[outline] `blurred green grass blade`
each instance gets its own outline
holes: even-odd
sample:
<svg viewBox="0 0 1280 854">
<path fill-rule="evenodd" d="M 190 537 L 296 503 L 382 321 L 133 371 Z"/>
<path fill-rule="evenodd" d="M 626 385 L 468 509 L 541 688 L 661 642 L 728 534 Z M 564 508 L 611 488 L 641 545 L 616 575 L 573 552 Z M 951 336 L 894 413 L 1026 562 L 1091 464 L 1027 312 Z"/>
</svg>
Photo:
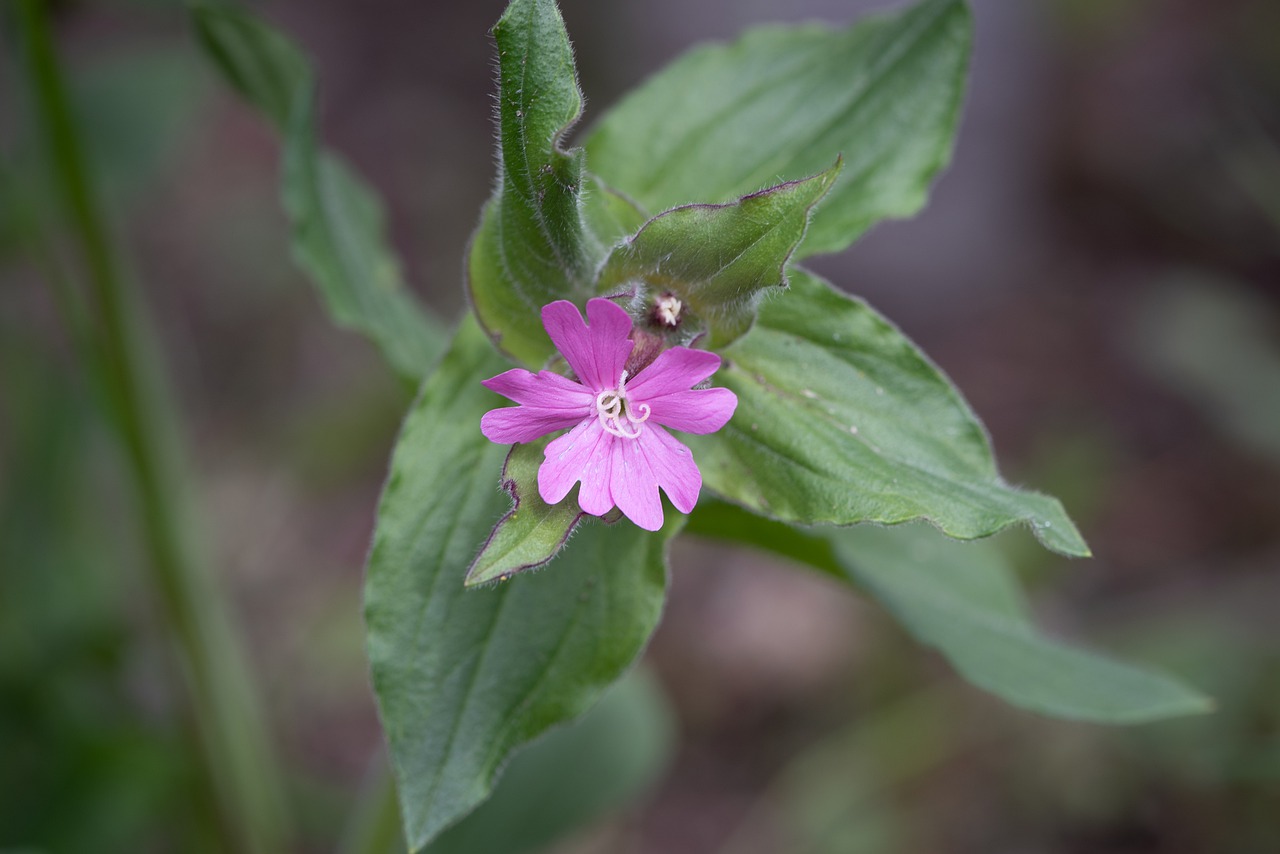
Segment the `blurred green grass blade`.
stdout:
<svg viewBox="0 0 1280 854">
<path fill-rule="evenodd" d="M 182 142 L 195 130 L 193 121 L 201 111 L 211 88 L 207 73 L 191 50 L 133 44 L 127 48 L 77 66 L 78 73 L 70 85 L 87 151 L 104 198 L 113 203 L 126 200 L 156 176 L 174 164 Z"/>
<path fill-rule="evenodd" d="M 230 85 L 268 117 L 283 135 L 282 197 L 293 226 L 293 256 L 317 286 L 335 323 L 363 334 L 379 347 L 392 368 L 408 381 L 416 382 L 431 368 L 445 345 L 446 332 L 442 324 L 415 299 L 404 283 L 401 266 L 385 235 L 383 206 L 377 196 L 336 157 L 319 148 L 316 138 L 312 73 L 305 58 L 291 42 L 245 11 L 228 6 L 195 4 L 191 8 L 199 43 Z"/>
<path fill-rule="evenodd" d="M 721 503 L 705 503 L 690 517 L 689 532 L 750 544 L 817 567 L 857 586 L 881 602 L 919 642 L 937 648 L 966 680 L 1020 707 L 1058 718 L 1114 724 L 1139 723 L 1210 711 L 1213 704 L 1204 695 L 1169 677 L 1080 650 L 1040 635 L 1030 620 L 1012 573 L 1000 553 L 988 543 L 953 543 L 927 527 L 878 528 L 867 526 L 807 529 L 804 533 Z"/>
<path fill-rule="evenodd" d="M 683 522 L 675 513 L 664 531 L 652 535 L 632 525 L 583 524 L 550 571 L 520 575 L 494 588 L 467 591 L 462 584 L 466 568 L 508 503 L 496 484 L 507 448 L 488 442 L 475 427 L 495 398 L 479 381 L 507 367 L 469 314 L 463 321 L 451 349 L 427 383 L 404 423 L 380 505 L 365 587 L 367 642 L 375 690 L 396 776 L 410 850 L 418 851 L 487 798 L 507 757 L 520 746 L 586 711 L 633 663 L 657 623 L 666 590 L 665 546 Z"/>
<path fill-rule="evenodd" d="M 405 854 L 406 850 L 401 817 L 394 780 L 385 756 L 378 754 L 364 780 L 354 808 L 348 817 L 339 843 L 335 854 Z"/>
<path fill-rule="evenodd" d="M 156 725 L 155 712 L 127 688 L 138 675 L 138 651 L 150 634 L 136 625 L 136 596 L 144 577 L 136 566 L 137 538 L 119 528 L 101 508 L 118 496 L 118 485 L 84 474 L 102 469 L 101 421 L 69 364 L 52 356 L 46 325 L 0 311 L 0 552 L 4 591 L 0 598 L 0 758 L 0 835 L 7 842 L 23 841 L 36 851 L 140 851 L 154 835 L 157 815 L 173 815 L 186 809 L 187 820 L 176 834 L 185 846 L 206 849 L 217 844 L 212 822 L 190 806 L 192 767 L 200 757 L 176 727 Z"/>
<path fill-rule="evenodd" d="M 816 214 L 796 257 L 842 250 L 881 218 L 910 216 L 922 207 L 930 180 L 949 160 L 968 68 L 972 24 L 962 0 L 927 0 L 903 11 L 863 20 L 844 30 L 815 25 L 771 26 L 750 30 L 735 42 L 697 47 L 647 81 L 607 113 L 586 138 L 589 168 L 653 213 L 686 203 L 728 200 L 782 181 L 819 173 L 840 153 L 845 157 L 844 173 Z"/>
<path fill-rule="evenodd" d="M 1204 416 L 1245 447 L 1280 463 L 1280 347 L 1274 331 L 1280 319 L 1269 302 L 1235 284 L 1185 273 L 1149 295 L 1134 342 L 1139 358 L 1166 384 L 1196 403 Z"/>
<path fill-rule="evenodd" d="M 149 582 L 177 648 L 187 691 L 187 709 L 201 747 L 203 780 L 218 812 L 226 848 L 267 853 L 287 847 L 288 823 L 281 788 L 245 658 L 196 533 L 194 504 L 186 476 L 180 429 L 143 303 L 122 269 L 73 112 L 44 3 L 33 0 L 16 3 L 18 28 L 31 107 L 56 196 L 55 204 L 71 236 L 72 253 L 85 283 L 84 306 L 95 323 L 87 328 L 74 316 L 65 319 L 73 333 L 94 338 L 76 348 L 95 357 L 83 368 L 93 373 L 104 394 L 104 406 L 121 446 L 147 552 Z"/>
</svg>

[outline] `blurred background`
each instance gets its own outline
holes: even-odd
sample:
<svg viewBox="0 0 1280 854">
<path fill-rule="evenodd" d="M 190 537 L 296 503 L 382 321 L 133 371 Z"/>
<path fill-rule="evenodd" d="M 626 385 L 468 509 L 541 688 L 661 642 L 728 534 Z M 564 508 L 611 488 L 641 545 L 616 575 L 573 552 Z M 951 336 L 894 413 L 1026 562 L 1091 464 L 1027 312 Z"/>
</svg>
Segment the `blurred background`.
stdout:
<svg viewBox="0 0 1280 854">
<path fill-rule="evenodd" d="M 641 797 L 554 844 L 562 852 L 1055 852 L 1280 852 L 1280 5 L 1270 0 L 974 0 L 976 34 L 970 90 L 954 158 L 922 216 L 880 226 L 846 253 L 812 265 L 892 318 L 953 378 L 988 426 L 1007 478 L 1062 497 L 1097 556 L 1067 563 L 1020 534 L 1001 535 L 1048 631 L 1176 673 L 1218 700 L 1216 714 L 1127 730 L 1063 723 L 1020 712 L 968 686 L 878 609 L 828 582 L 753 553 L 685 539 L 677 543 L 669 608 L 646 659 L 667 697 L 659 754 L 670 759 Z M 336 330 L 289 257 L 289 231 L 277 198 L 278 144 L 266 124 L 223 87 L 196 48 L 182 7 L 158 0 L 73 0 L 52 4 L 54 33 L 117 250 L 149 311 L 181 421 L 198 527 L 260 688 L 301 851 L 333 851 L 377 775 L 381 743 L 362 651 L 360 586 L 375 504 L 398 420 L 411 398 L 361 337 Z M 2 182 L 0 199 L 0 851 L 215 851 L 182 691 L 118 449 L 23 225 L 42 206 L 39 183 Z M 386 197 L 391 234 L 416 292 L 447 317 L 462 311 L 462 250 L 493 180 L 492 57 L 487 32 L 504 3 L 276 0 L 253 7 L 303 45 L 319 70 L 324 138 Z M 644 3 L 561 0 L 588 102 L 586 125 L 625 90 L 694 43 L 775 19 L 847 21 L 884 4 L 830 0 L 648 0 Z M 10 31 L 0 69 L 0 142 L 7 176 L 24 175 L 34 157 Z"/>
</svg>

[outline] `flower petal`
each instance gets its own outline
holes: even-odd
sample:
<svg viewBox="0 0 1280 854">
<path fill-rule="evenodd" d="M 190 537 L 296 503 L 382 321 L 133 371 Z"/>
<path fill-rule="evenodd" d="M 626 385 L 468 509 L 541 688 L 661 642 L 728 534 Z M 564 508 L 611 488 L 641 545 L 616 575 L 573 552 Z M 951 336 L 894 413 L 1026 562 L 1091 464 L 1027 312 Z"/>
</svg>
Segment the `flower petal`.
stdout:
<svg viewBox="0 0 1280 854">
<path fill-rule="evenodd" d="M 548 371 L 542 371 L 536 374 L 520 368 L 515 368 L 483 381 L 483 386 L 518 403 L 546 408 L 569 410 L 577 409 L 589 414 L 593 406 L 594 394 L 584 386 L 558 374 Z"/>
<path fill-rule="evenodd" d="M 617 446 L 625 442 L 602 430 L 602 436 L 591 457 L 586 463 L 581 475 L 582 484 L 578 496 L 579 507 L 585 513 L 597 516 L 602 516 L 612 510 L 615 503 L 611 489 L 612 473 L 617 453 Z"/>
<path fill-rule="evenodd" d="M 711 376 L 721 365 L 721 358 L 713 353 L 681 347 L 674 347 L 662 352 L 653 362 L 638 373 L 635 378 L 628 381 L 627 392 L 638 400 L 651 403 L 656 398 L 673 393 L 690 390 L 693 386 Z"/>
<path fill-rule="evenodd" d="M 500 444 L 507 444 L 531 441 L 552 432 L 577 425 L 590 415 L 580 408 L 574 411 L 531 406 L 516 406 L 491 410 L 481 417 L 481 432 L 490 441 Z"/>
<path fill-rule="evenodd" d="M 625 310 L 606 299 L 594 298 L 587 302 L 588 327 L 572 302 L 561 300 L 549 304 L 542 309 L 543 324 L 552 341 L 585 386 L 596 392 L 617 387 L 623 367 L 634 345 L 628 337 L 632 329 L 632 320 Z"/>
<path fill-rule="evenodd" d="M 652 430 L 646 427 L 637 439 L 623 439 L 614 442 L 610 488 L 613 500 L 624 515 L 641 528 L 652 531 L 658 531 L 663 525 L 663 512 L 659 491 L 659 481 L 653 470 L 645 444 L 645 436 Z"/>
<path fill-rule="evenodd" d="M 606 440 L 612 438 L 605 432 L 596 418 L 590 418 L 581 422 L 568 433 L 551 441 L 544 452 L 544 461 L 538 471 L 539 494 L 549 504 L 557 504 L 565 498 L 579 480 L 590 479 L 594 483 L 599 481 L 600 459 L 610 450 Z"/>
<path fill-rule="evenodd" d="M 593 409 L 593 394 L 582 385 L 562 376 L 546 371 L 536 374 L 516 368 L 482 381 L 482 385 L 517 402 L 520 406 L 492 410 L 481 418 L 481 431 L 485 437 L 497 443 L 527 442 L 552 432 L 574 426 L 590 416 Z"/>
<path fill-rule="evenodd" d="M 676 508 L 683 513 L 691 512 L 697 502 L 702 482 L 702 478 L 689 449 L 659 426 L 647 423 L 642 435 L 631 444 L 640 445 L 656 480 Z"/>
<path fill-rule="evenodd" d="M 650 420 L 670 428 L 690 433 L 705 434 L 717 431 L 727 423 L 734 413 L 738 402 L 736 394 L 728 389 L 716 388 L 681 391 L 645 401 L 650 407 Z"/>
</svg>

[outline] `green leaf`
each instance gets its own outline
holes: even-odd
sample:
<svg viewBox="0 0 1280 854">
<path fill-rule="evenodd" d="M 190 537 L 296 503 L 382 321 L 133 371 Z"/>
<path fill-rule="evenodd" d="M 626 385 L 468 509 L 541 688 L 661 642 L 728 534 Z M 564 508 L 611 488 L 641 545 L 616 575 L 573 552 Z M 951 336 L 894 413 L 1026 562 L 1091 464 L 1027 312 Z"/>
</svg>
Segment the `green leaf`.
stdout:
<svg viewBox="0 0 1280 854">
<path fill-rule="evenodd" d="M 711 498 L 704 497 L 689 516 L 685 530 L 688 534 L 749 545 L 790 559 L 820 570 L 842 580 L 847 580 L 841 564 L 830 541 L 822 536 L 822 528 L 810 529 L 779 522 L 757 516 L 739 507 Z"/>
<path fill-rule="evenodd" d="M 667 291 L 677 294 L 695 318 L 701 320 L 709 332 L 708 347 L 721 348 L 744 334 L 754 320 L 760 297 L 768 287 L 786 287 L 785 264 L 804 235 L 812 208 L 831 188 L 841 169 L 840 159 L 818 176 L 769 188 L 724 205 L 689 205 L 672 209 L 653 218 L 639 232 L 614 250 L 601 275 L 600 292 L 613 293 L 622 285 L 659 293 Z"/>
<path fill-rule="evenodd" d="M 1088 555 L 1088 548 L 1056 499 L 1011 487 L 999 477 L 984 430 L 959 393 L 904 335 L 866 305 L 803 270 L 794 269 L 789 293 L 765 303 L 752 330 L 723 352 L 725 363 L 716 381 L 738 394 L 739 406 L 731 422 L 715 435 L 687 437 L 709 489 L 767 517 L 793 523 L 846 525 L 866 521 L 894 524 L 919 519 L 930 521 L 950 536 L 965 539 L 986 536 L 1014 523 L 1028 523 L 1044 546 L 1067 555 Z"/>
<path fill-rule="evenodd" d="M 648 219 L 647 214 L 632 201 L 610 187 L 597 176 L 587 173 L 587 188 L 583 198 L 583 214 L 591 230 L 604 245 L 612 246 L 621 240 L 634 234 Z"/>
<path fill-rule="evenodd" d="M 244 11 L 225 6 L 197 5 L 192 11 L 200 42 L 229 83 L 269 118 L 284 135 L 283 200 L 293 226 L 293 256 L 318 287 L 335 324 L 358 331 L 374 342 L 400 376 L 416 382 L 430 369 L 444 346 L 445 329 L 406 289 L 400 265 L 385 236 L 382 205 L 376 195 L 337 158 L 318 148 L 314 127 L 312 75 L 304 56 L 291 42 Z"/>
<path fill-rule="evenodd" d="M 480 417 L 494 402 L 479 381 L 507 367 L 469 316 L 458 332 L 453 348 L 430 378 L 404 424 L 379 509 L 365 591 L 368 649 L 376 693 L 398 785 L 410 850 L 418 850 L 489 796 L 499 769 L 514 750 L 554 726 L 579 716 L 632 664 L 657 623 L 665 592 L 665 544 L 684 521 L 677 513 L 658 535 L 630 525 L 585 524 L 559 557 L 554 571 L 524 574 L 491 590 L 464 590 L 462 577 L 476 550 L 508 505 L 495 483 L 507 448 L 487 442 L 477 429 Z"/>
<path fill-rule="evenodd" d="M 853 578 L 885 605 L 920 642 L 939 648 L 966 679 L 1020 707 L 1061 718 L 1120 724 L 1138 723 L 1210 711 L 1213 704 L 1202 694 L 1166 676 L 1084 652 L 1038 635 L 1019 603 L 1012 576 L 994 549 L 950 544 L 925 530 L 915 537 L 897 537 L 894 532 L 869 528 L 843 530 L 831 538 L 837 554 Z"/>
<path fill-rule="evenodd" d="M 386 242 L 382 205 L 373 192 L 338 159 L 316 150 L 309 99 L 296 113 L 286 141 L 283 186 L 285 206 L 293 224 L 293 250 L 296 259 L 319 286 L 335 324 L 361 332 L 377 344 L 394 370 L 404 378 L 417 381 L 429 371 L 442 351 L 446 337 L 441 323 L 425 311 L 405 286 L 397 258 Z"/>
<path fill-rule="evenodd" d="M 585 142 L 592 169 L 647 209 L 656 211 L 687 203 L 726 200 L 777 182 L 778 178 L 815 174 L 841 152 L 846 162 L 843 176 L 815 216 L 797 257 L 843 249 L 880 218 L 910 216 L 922 207 L 930 180 L 949 160 L 963 93 L 971 39 L 971 18 L 962 0 L 929 0 L 899 13 L 868 19 L 844 30 L 815 25 L 773 26 L 749 31 L 733 44 L 704 46 L 693 50 L 641 86 L 607 113 Z"/>
<path fill-rule="evenodd" d="M 553 731 L 513 759 L 489 801 L 444 833 L 427 850 L 429 854 L 480 854 L 485 851 L 512 854 L 540 849 L 571 832 L 580 829 L 607 811 L 627 804 L 653 783 L 671 759 L 674 723 L 656 679 L 641 667 L 613 686 L 587 715 L 572 726 Z"/>
<path fill-rule="evenodd" d="M 246 11 L 229 5 L 194 2 L 190 4 L 197 41 L 229 85 L 261 112 L 282 132 L 288 124 L 296 99 L 313 86 L 312 73 L 305 57 L 293 42 Z"/>
<path fill-rule="evenodd" d="M 1040 635 L 1032 624 L 1016 580 L 1000 551 L 986 543 L 956 544 L 921 526 L 888 530 L 871 527 L 797 530 L 717 502 L 706 502 L 690 516 L 689 532 L 750 544 L 819 568 L 866 591 L 889 609 L 916 639 L 939 650 L 965 679 L 1019 707 L 1060 718 L 1117 724 L 1138 723 L 1209 711 L 1213 704 L 1204 695 L 1167 676 L 1085 652 Z"/>
<path fill-rule="evenodd" d="M 509 454 L 502 473 L 502 484 L 512 498 L 512 508 L 498 523 L 468 571 L 465 582 L 467 586 L 476 586 L 499 580 L 507 580 L 514 574 L 540 566 L 549 561 L 564 544 L 583 515 L 575 500 L 565 500 L 556 505 L 549 505 L 541 498 L 537 486 L 537 474 L 549 439 L 515 445 Z"/>
<path fill-rule="evenodd" d="M 583 212 L 584 184 L 587 180 L 582 149 L 561 150 L 560 140 L 581 115 L 582 99 L 577 83 L 571 47 L 559 12 L 553 0 L 513 0 L 493 30 L 499 53 L 499 144 L 501 179 L 485 210 L 470 250 L 468 271 L 472 302 L 482 325 L 504 351 L 532 366 L 541 365 L 554 351 L 540 321 L 540 308 L 557 299 L 579 299 L 588 296 L 596 267 L 607 249 L 586 225 Z"/>
</svg>

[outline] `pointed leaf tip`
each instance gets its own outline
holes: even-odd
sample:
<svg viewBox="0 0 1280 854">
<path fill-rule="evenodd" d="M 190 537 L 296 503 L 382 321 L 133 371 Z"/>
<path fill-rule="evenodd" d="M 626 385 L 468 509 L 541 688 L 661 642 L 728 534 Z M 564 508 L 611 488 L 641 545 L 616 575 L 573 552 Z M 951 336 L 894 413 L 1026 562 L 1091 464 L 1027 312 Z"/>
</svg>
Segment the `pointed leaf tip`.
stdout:
<svg viewBox="0 0 1280 854">
<path fill-rule="evenodd" d="M 790 523 L 847 525 L 870 521 L 888 525 L 923 518 L 954 538 L 983 538 L 1013 524 L 1028 524 L 1046 547 L 1071 556 L 1086 556 L 1089 550 L 1057 499 L 1010 486 L 1000 478 L 985 431 L 955 387 L 902 333 L 864 304 L 804 270 L 795 267 L 789 294 L 764 303 L 754 328 L 725 351 L 719 382 L 739 396 L 739 415 L 717 434 L 689 438 L 709 489 L 763 515 Z"/>
</svg>

